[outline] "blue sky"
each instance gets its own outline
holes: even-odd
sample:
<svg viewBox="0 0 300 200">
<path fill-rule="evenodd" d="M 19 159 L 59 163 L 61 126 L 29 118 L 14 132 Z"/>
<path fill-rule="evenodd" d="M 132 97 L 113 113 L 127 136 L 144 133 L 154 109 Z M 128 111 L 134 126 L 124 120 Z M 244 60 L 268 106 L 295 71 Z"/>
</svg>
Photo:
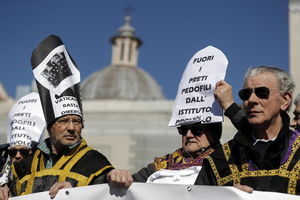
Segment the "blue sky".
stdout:
<svg viewBox="0 0 300 200">
<path fill-rule="evenodd" d="M 288 0 L 172 0 L 78 0 L 53 0 L 49 1 L 33 0 L 22 1 L 10 0 L 8 1 L 0 1 L 0 53 L 0 80 L 11 97 L 15 97 L 15 90 L 17 85 L 30 85 L 33 78 L 30 62 L 31 53 L 41 40 L 51 34 L 57 35 L 62 39 L 71 55 L 76 62 L 81 72 L 82 80 L 97 71 L 109 65 L 111 61 L 111 45 L 108 39 L 117 34 L 117 29 L 123 25 L 125 14 L 123 10 L 129 3 L 135 10 L 132 14 L 132 25 L 136 30 L 136 35 L 144 41 L 140 49 L 139 67 L 151 74 L 161 86 L 166 98 L 171 99 L 175 98 L 179 81 L 189 59 L 199 50 L 209 45 L 219 48 L 227 56 L 229 63 L 225 80 L 233 85 L 235 101 L 240 102 L 236 94 L 242 85 L 243 75 L 247 68 L 251 66 L 266 65 L 278 66 L 288 71 Z"/>
</svg>

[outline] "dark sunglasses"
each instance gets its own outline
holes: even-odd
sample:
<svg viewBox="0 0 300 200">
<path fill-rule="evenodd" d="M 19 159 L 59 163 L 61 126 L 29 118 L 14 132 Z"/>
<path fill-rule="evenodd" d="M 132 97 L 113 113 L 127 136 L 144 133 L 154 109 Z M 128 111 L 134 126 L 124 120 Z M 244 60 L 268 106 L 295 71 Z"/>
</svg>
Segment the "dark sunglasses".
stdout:
<svg viewBox="0 0 300 200">
<path fill-rule="evenodd" d="M 204 131 L 203 128 L 202 128 L 195 126 L 179 126 L 181 127 L 177 127 L 178 131 L 179 134 L 183 136 L 185 136 L 187 134 L 188 130 L 192 130 L 191 131 L 194 136 L 200 136 L 203 132 Z"/>
<path fill-rule="evenodd" d="M 270 90 L 266 87 L 258 87 L 253 89 L 251 88 L 245 88 L 240 90 L 239 92 L 239 96 L 241 100 L 245 101 L 249 99 L 253 91 L 257 97 L 261 99 L 268 99 L 268 98 L 270 94 Z"/>
<path fill-rule="evenodd" d="M 14 149 L 9 149 L 8 152 L 8 154 L 12 157 L 16 156 L 17 152 L 21 152 L 20 153 L 23 157 L 28 155 L 29 154 L 31 149 L 18 149 L 20 150 Z"/>
</svg>

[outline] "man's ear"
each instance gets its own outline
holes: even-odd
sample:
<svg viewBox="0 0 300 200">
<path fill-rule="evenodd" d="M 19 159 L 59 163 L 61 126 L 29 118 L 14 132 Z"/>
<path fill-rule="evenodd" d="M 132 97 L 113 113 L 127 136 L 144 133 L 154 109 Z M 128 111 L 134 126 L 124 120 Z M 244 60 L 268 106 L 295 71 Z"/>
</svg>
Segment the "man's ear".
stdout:
<svg viewBox="0 0 300 200">
<path fill-rule="evenodd" d="M 290 92 L 285 92 L 282 97 L 283 97 L 283 101 L 281 105 L 281 110 L 284 111 L 288 111 L 290 107 L 292 100 L 292 93 Z"/>
</svg>

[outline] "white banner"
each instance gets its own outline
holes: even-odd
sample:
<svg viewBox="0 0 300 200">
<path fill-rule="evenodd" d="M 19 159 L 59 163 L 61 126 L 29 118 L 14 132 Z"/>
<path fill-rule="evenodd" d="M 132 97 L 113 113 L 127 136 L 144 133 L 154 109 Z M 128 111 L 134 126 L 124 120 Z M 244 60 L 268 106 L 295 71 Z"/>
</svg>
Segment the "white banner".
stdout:
<svg viewBox="0 0 300 200">
<path fill-rule="evenodd" d="M 233 187 L 223 186 L 210 186 L 184 185 L 162 184 L 140 183 L 133 183 L 129 189 L 126 189 L 115 186 L 104 184 L 89 186 L 66 189 L 60 190 L 54 200 L 94 200 L 98 199 L 105 200 L 113 200 L 117 199 L 122 200 L 183 200 L 194 200 L 198 199 L 207 200 L 265 200 L 300 200 L 300 196 L 286 194 L 273 192 L 263 192 L 255 191 L 251 194 L 242 191 Z M 10 200 L 33 200 L 50 199 L 49 192 L 42 192 L 18 197 L 10 198 Z"/>
</svg>

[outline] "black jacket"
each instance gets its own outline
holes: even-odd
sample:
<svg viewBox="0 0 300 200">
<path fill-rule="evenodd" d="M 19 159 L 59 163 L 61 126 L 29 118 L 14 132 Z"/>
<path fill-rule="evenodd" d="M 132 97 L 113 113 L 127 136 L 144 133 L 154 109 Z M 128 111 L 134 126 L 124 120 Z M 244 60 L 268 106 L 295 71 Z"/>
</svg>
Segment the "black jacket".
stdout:
<svg viewBox="0 0 300 200">
<path fill-rule="evenodd" d="M 283 125 L 276 139 L 267 143 L 253 145 L 254 141 L 251 126 L 245 121 L 240 121 L 243 125 L 238 125 L 237 121 L 233 122 L 238 129 L 238 132 L 232 140 L 218 148 L 206 159 L 204 161 L 202 169 L 197 178 L 195 184 L 202 185 L 228 185 L 241 184 L 250 186 L 255 190 L 280 192 L 294 194 L 300 194 L 300 189 L 299 178 L 300 174 L 299 170 L 300 164 L 297 163 L 300 158 L 300 134 L 289 129 L 289 118 L 286 112 L 281 114 Z M 234 113 L 230 113 L 231 119 L 233 119 Z M 238 117 L 239 120 L 244 120 L 244 117 Z"/>
<path fill-rule="evenodd" d="M 14 178 L 11 188 L 13 195 L 21 195 L 39 192 L 48 191 L 52 185 L 56 182 L 69 181 L 73 187 L 79 186 L 83 186 L 102 183 L 106 183 L 106 176 L 113 168 L 105 156 L 88 146 L 83 139 L 80 144 L 72 149 L 64 152 L 63 154 L 57 156 L 55 162 L 51 168 L 47 168 L 46 162 L 48 155 L 39 149 L 38 149 L 32 154 L 27 157 L 20 162 L 12 165 L 12 170 Z"/>
</svg>

